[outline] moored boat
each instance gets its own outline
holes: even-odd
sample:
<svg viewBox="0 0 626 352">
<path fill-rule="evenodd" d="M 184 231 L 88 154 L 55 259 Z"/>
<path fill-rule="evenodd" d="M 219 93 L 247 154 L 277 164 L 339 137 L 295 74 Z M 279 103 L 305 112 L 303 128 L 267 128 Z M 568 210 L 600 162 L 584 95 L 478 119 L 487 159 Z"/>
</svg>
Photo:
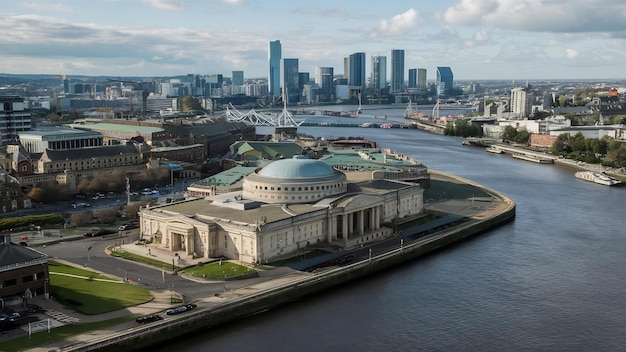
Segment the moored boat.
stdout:
<svg viewBox="0 0 626 352">
<path fill-rule="evenodd" d="M 606 174 L 601 172 L 585 171 L 579 171 L 575 173 L 575 177 L 586 181 L 608 186 L 614 186 L 621 185 L 622 181 L 618 179 L 612 177 Z"/>
</svg>

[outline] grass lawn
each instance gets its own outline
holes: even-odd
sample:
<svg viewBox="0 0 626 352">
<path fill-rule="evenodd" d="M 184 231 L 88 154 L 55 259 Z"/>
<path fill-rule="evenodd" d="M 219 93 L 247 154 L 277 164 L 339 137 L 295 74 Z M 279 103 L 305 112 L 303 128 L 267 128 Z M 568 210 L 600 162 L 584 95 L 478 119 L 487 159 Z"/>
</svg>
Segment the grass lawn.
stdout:
<svg viewBox="0 0 626 352">
<path fill-rule="evenodd" d="M 114 250 L 113 246 L 109 248 L 112 256 L 123 258 L 129 260 L 146 264 L 161 269 L 169 270 L 173 270 L 172 263 L 168 263 L 151 258 L 123 251 Z M 174 269 L 179 269 L 180 267 L 174 265 Z"/>
<path fill-rule="evenodd" d="M 228 277 L 234 277 L 242 275 L 254 271 L 251 268 L 229 262 L 223 261 L 220 266 L 220 262 L 214 262 L 212 263 L 185 269 L 182 271 L 188 274 L 196 277 L 200 277 L 208 279 L 222 279 Z"/>
<path fill-rule="evenodd" d="M 103 313 L 141 304 L 152 299 L 150 292 L 145 288 L 100 275 L 94 272 L 50 261 L 49 265 L 51 293 L 55 300 L 81 313 L 90 315 Z"/>
<path fill-rule="evenodd" d="M 51 329 L 49 334 L 47 331 L 42 331 L 32 334 L 30 340 L 28 336 L 24 336 L 7 341 L 3 341 L 0 350 L 4 352 L 22 351 L 31 349 L 32 348 L 62 340 L 71 336 L 119 324 L 129 320 L 132 320 L 136 317 L 130 316 L 128 317 L 118 318 L 99 322 L 70 325 L 66 325 Z"/>
</svg>

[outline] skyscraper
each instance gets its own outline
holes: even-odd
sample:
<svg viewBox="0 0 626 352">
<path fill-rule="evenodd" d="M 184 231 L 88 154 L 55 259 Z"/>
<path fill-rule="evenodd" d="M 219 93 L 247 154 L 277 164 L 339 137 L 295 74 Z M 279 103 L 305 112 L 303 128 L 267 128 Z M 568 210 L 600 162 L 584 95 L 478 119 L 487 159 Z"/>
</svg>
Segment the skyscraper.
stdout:
<svg viewBox="0 0 626 352">
<path fill-rule="evenodd" d="M 391 92 L 399 92 L 403 91 L 404 87 L 404 50 L 399 49 L 395 49 L 391 51 Z"/>
<path fill-rule="evenodd" d="M 417 88 L 417 69 L 413 68 L 415 69 L 409 69 L 408 72 L 408 88 Z"/>
<path fill-rule="evenodd" d="M 316 67 L 315 82 L 319 87 L 319 101 L 326 102 L 334 100 L 335 93 L 334 88 L 334 67 Z"/>
<path fill-rule="evenodd" d="M 532 95 L 527 87 L 520 87 L 511 89 L 511 112 L 521 118 L 525 117 L 529 117 L 531 115 L 532 101 Z"/>
<path fill-rule="evenodd" d="M 283 89 L 286 97 L 289 104 L 293 104 L 298 103 L 299 99 L 299 60 L 296 58 L 284 58 L 283 61 L 283 71 L 284 69 Z"/>
<path fill-rule="evenodd" d="M 427 87 L 427 70 L 424 68 L 418 68 L 417 87 L 421 89 L 426 89 Z"/>
<path fill-rule="evenodd" d="M 282 49 L 281 44 L 279 39 L 274 41 L 270 41 L 269 46 L 269 78 L 268 82 L 269 88 L 269 95 L 275 97 L 281 95 L 280 88 L 281 83 L 280 74 L 280 67 L 282 55 Z"/>
<path fill-rule="evenodd" d="M 349 79 L 348 84 L 351 90 L 358 90 L 363 93 L 365 92 L 366 84 L 366 73 L 365 52 L 358 52 L 350 55 L 349 60 Z"/>
<path fill-rule="evenodd" d="M 232 71 L 232 86 L 242 86 L 244 83 L 244 71 Z"/>
<path fill-rule="evenodd" d="M 449 93 L 453 86 L 453 74 L 450 67 L 437 67 L 437 76 L 436 81 L 437 95 L 443 95 Z"/>
<path fill-rule="evenodd" d="M 383 90 L 387 88 L 387 81 L 386 74 L 387 70 L 386 65 L 386 56 L 372 56 L 372 68 L 371 87 L 376 91 Z"/>
<path fill-rule="evenodd" d="M 31 130 L 31 113 L 26 107 L 25 99 L 19 96 L 9 95 L 0 96 L 0 146 L 13 145 L 19 145 L 19 137 L 18 132 L 29 131 Z"/>
</svg>

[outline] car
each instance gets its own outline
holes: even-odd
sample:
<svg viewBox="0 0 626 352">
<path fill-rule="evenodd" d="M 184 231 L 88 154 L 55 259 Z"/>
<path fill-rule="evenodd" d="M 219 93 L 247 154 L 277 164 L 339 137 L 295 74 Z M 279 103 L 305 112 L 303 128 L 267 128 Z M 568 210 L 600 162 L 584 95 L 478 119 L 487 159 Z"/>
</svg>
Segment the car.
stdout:
<svg viewBox="0 0 626 352">
<path fill-rule="evenodd" d="M 138 323 L 142 323 L 142 324 L 156 321 L 164 319 L 159 315 L 155 314 L 149 314 L 151 315 L 142 316 L 137 318 L 136 321 Z"/>
<path fill-rule="evenodd" d="M 119 226 L 118 230 L 121 231 L 129 230 L 133 229 L 138 228 L 138 225 L 134 223 L 129 223 L 131 224 L 124 224 L 120 226 Z"/>
<path fill-rule="evenodd" d="M 198 306 L 195 304 L 186 304 L 188 305 L 184 305 L 176 307 L 166 310 L 165 314 L 169 315 L 173 315 L 182 313 L 196 308 Z"/>
<path fill-rule="evenodd" d="M 116 233 L 116 231 L 108 229 L 104 229 L 96 231 L 90 234 L 92 235 L 88 237 L 91 237 L 103 236 L 105 235 L 112 234 Z"/>
</svg>

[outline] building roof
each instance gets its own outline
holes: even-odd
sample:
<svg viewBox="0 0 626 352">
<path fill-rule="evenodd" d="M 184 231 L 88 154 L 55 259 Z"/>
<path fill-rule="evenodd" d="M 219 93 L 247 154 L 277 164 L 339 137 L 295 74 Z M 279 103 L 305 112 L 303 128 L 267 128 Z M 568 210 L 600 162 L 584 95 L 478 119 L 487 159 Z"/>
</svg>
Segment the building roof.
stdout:
<svg viewBox="0 0 626 352">
<path fill-rule="evenodd" d="M 308 159 L 281 159 L 273 162 L 262 168 L 258 173 L 261 176 L 266 178 L 283 179 L 314 178 L 331 176 L 337 172 L 332 167 L 320 160 Z"/>
<path fill-rule="evenodd" d="M 79 138 L 98 137 L 102 137 L 101 133 L 97 132 L 79 129 L 64 127 L 57 127 L 53 128 L 42 128 L 34 130 L 26 131 L 20 131 L 18 134 L 21 140 L 28 139 L 35 139 L 52 141 L 55 140 L 65 140 L 71 138 Z"/>
<path fill-rule="evenodd" d="M 55 150 L 47 149 L 42 157 L 42 160 L 46 160 L 46 156 L 49 161 L 56 161 L 80 159 L 84 159 L 105 157 L 115 155 L 130 155 L 139 153 L 139 148 L 130 142 L 126 144 L 114 145 L 110 145 L 72 149 Z"/>
<path fill-rule="evenodd" d="M 122 124 L 89 120 L 87 120 L 67 125 L 69 126 L 78 129 L 96 131 L 110 131 L 115 132 L 136 133 L 140 135 L 147 135 L 163 131 L 163 128 L 159 127 L 151 126 L 143 126 Z"/>
<path fill-rule="evenodd" d="M 242 141 L 235 143 L 230 150 L 237 155 L 231 156 L 240 161 L 240 156 L 249 151 L 256 151 L 260 153 L 264 159 L 272 160 L 286 158 L 291 158 L 292 156 L 301 154 L 303 147 L 294 142 L 276 142 L 254 141 Z"/>
<path fill-rule="evenodd" d="M 31 249 L 27 247 L 8 242 L 6 242 L 4 236 L 3 237 L 0 242 L 0 268 L 17 264 L 24 263 L 40 259 L 44 259 L 48 257 L 40 252 Z"/>
</svg>

